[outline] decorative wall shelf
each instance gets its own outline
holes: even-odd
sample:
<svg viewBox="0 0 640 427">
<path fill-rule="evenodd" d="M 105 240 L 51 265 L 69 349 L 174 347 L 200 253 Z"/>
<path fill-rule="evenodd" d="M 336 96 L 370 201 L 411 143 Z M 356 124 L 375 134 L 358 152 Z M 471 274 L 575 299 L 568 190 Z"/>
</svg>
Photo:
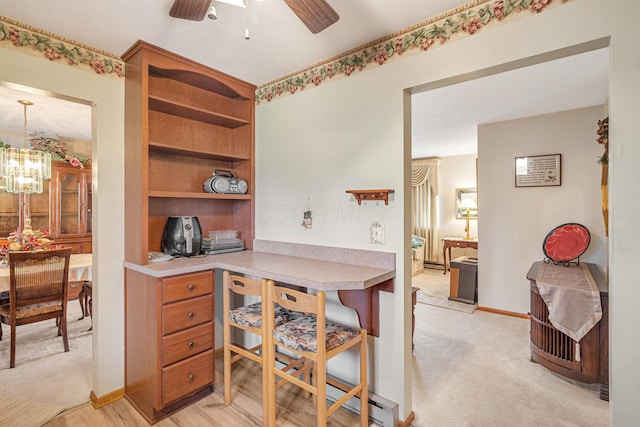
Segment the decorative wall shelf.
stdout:
<svg viewBox="0 0 640 427">
<path fill-rule="evenodd" d="M 380 189 L 376 190 L 346 190 L 346 194 L 347 193 L 353 194 L 357 201 L 359 206 L 363 200 L 376 200 L 374 201 L 383 200 L 385 203 L 385 205 L 388 205 L 388 196 L 390 193 L 394 193 L 394 189 Z"/>
</svg>

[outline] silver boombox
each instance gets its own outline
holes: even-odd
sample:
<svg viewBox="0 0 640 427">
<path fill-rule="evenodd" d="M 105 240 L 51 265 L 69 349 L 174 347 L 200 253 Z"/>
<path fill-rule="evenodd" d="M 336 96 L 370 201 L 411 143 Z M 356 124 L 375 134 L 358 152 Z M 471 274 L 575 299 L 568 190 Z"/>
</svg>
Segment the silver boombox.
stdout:
<svg viewBox="0 0 640 427">
<path fill-rule="evenodd" d="M 212 177 L 209 178 L 204 182 L 203 187 L 204 191 L 208 193 L 233 194 L 246 194 L 248 190 L 248 185 L 246 180 L 242 179 L 236 179 L 231 171 L 216 169 Z"/>
</svg>

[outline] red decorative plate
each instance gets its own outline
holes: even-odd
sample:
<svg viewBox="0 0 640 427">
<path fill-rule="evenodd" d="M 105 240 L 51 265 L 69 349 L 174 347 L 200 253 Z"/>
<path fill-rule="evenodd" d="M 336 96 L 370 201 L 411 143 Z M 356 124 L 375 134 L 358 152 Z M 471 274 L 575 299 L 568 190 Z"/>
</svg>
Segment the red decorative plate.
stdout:
<svg viewBox="0 0 640 427">
<path fill-rule="evenodd" d="M 590 234 L 587 228 L 580 224 L 576 223 L 566 223 L 555 228 L 550 232 L 546 236 L 543 243 L 543 249 L 545 256 L 555 262 L 569 261 L 577 258 L 585 252 L 590 243 Z"/>
</svg>

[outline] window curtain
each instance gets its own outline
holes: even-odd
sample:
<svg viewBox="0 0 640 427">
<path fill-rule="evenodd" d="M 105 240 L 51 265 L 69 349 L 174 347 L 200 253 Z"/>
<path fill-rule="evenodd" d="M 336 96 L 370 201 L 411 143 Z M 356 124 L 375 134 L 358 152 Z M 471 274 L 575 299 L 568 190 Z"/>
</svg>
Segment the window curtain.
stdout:
<svg viewBox="0 0 640 427">
<path fill-rule="evenodd" d="M 438 223 L 436 198 L 439 191 L 439 167 L 441 162 L 439 158 L 425 158 L 425 159 L 412 160 L 412 234 L 425 238 L 426 242 L 425 253 L 425 261 L 435 263 L 439 261 L 439 243 L 437 225 Z"/>
</svg>

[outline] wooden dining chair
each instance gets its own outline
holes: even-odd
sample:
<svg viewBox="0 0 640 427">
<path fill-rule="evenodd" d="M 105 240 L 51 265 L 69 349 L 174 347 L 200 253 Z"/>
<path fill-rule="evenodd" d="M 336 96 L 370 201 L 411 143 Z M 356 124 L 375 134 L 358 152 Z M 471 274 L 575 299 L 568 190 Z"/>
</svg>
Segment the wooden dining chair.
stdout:
<svg viewBox="0 0 640 427">
<path fill-rule="evenodd" d="M 66 322 L 69 260 L 71 252 L 71 248 L 53 250 L 26 252 L 9 252 L 10 283 L 9 296 L 9 302 L 0 305 L 0 340 L 2 339 L 1 328 L 2 323 L 10 325 L 11 331 L 10 368 L 15 368 L 16 327 L 22 325 L 50 319 L 58 319 L 58 335 L 62 336 L 65 353 L 69 351 Z"/>
<path fill-rule="evenodd" d="M 327 418 L 347 401 L 355 396 L 360 397 L 360 427 L 368 427 L 367 334 L 366 329 L 354 328 L 326 320 L 325 313 L 325 293 L 321 291 L 314 295 L 275 285 L 274 281 L 268 281 L 266 323 L 267 346 L 265 350 L 269 408 L 265 425 L 271 427 L 276 427 L 276 389 L 286 381 L 292 383 L 313 394 L 317 402 L 317 427 L 327 426 Z M 326 363 L 333 357 L 355 346 L 359 346 L 359 383 L 351 385 L 327 376 Z M 278 326 L 273 322 L 274 308 L 276 304 L 288 310 L 301 313 L 300 317 Z M 326 403 L 327 383 L 343 391 L 344 395 L 328 407 Z M 291 363 L 285 363 L 277 357 L 275 351 L 278 346 L 281 351 L 287 350 L 299 356 Z M 299 372 L 311 364 L 313 371 L 311 384 L 302 381 L 298 378 Z"/>
</svg>

